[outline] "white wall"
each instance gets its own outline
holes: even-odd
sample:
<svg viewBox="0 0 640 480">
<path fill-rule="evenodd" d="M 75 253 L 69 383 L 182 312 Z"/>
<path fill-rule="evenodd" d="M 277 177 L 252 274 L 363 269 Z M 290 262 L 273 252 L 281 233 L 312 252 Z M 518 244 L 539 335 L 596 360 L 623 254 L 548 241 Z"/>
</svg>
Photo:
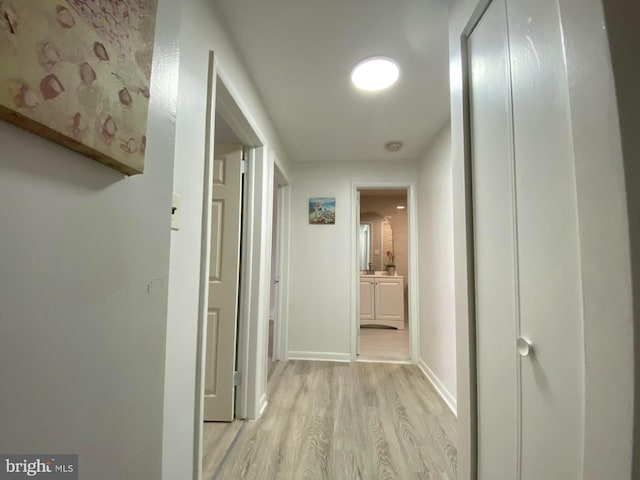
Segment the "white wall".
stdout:
<svg viewBox="0 0 640 480">
<path fill-rule="evenodd" d="M 293 357 L 307 357 L 349 360 L 351 355 L 351 291 L 352 273 L 351 248 L 353 221 L 351 214 L 351 183 L 361 181 L 414 181 L 417 173 L 416 162 L 315 162 L 311 163 L 296 163 L 292 165 L 291 259 L 290 274 L 291 278 L 289 320 L 289 355 Z M 310 225 L 308 219 L 308 199 L 315 196 L 336 197 L 336 225 Z"/>
<path fill-rule="evenodd" d="M 166 315 L 170 233 L 170 216 L 178 62 L 177 47 L 180 11 L 174 1 L 160 0 L 157 21 L 145 174 L 129 178 L 105 166 L 55 144 L 0 121 L 0 203 L 4 206 L 0 211 L 0 367 L 0 451 L 7 453 L 79 453 L 81 477 L 97 480 L 119 478 L 156 479 L 161 477 L 162 431 Z M 157 286 L 147 292 L 153 279 Z"/>
<path fill-rule="evenodd" d="M 453 193 L 451 155 L 451 130 L 448 122 L 438 133 L 418 163 L 418 204 L 420 300 L 420 355 L 421 365 L 443 394 L 451 406 L 455 408 L 456 396 L 456 336 L 454 303 L 455 299 L 454 282 L 453 245 Z"/>
<path fill-rule="evenodd" d="M 214 50 L 220 74 L 241 108 L 249 112 L 267 142 L 269 151 L 275 151 L 282 170 L 286 171 L 286 156 L 279 146 L 277 135 L 254 87 L 232 43 L 222 20 L 209 0 L 187 0 L 182 2 L 182 24 L 180 40 L 180 76 L 178 106 L 174 191 L 182 195 L 182 229 L 172 233 L 167 336 L 167 357 L 163 476 L 167 480 L 192 478 L 193 466 L 196 360 L 200 263 L 200 246 L 202 217 L 203 171 L 205 157 L 206 109 L 209 51 Z M 256 223 L 264 228 L 269 225 L 271 201 L 265 197 L 263 210 L 257 213 Z M 274 169 L 268 166 L 261 171 L 263 186 L 272 181 L 266 178 Z M 266 276 L 264 298 L 265 323 L 268 312 L 268 278 Z M 268 274 L 269 264 L 266 260 L 261 276 Z M 270 248 L 266 244 L 263 248 L 265 258 Z"/>
<path fill-rule="evenodd" d="M 634 420 L 638 429 L 638 414 L 633 410 L 634 330 L 637 339 L 640 331 L 638 322 L 640 266 L 638 259 L 640 224 L 638 193 L 640 185 L 638 127 L 638 83 L 640 71 L 637 57 L 629 46 L 640 44 L 640 34 L 634 21 L 640 14 L 638 2 L 560 0 L 567 63 L 576 160 L 577 193 L 584 294 L 583 306 L 585 319 L 585 442 L 584 465 L 585 479 L 638 477 L 639 459 L 631 466 L 633 427 Z M 603 28 L 603 5 L 606 10 L 606 28 Z M 636 361 L 640 360 L 636 342 Z M 636 453 L 640 441 L 635 437 Z M 639 388 L 636 372 L 635 389 Z"/>
<path fill-rule="evenodd" d="M 627 198 L 625 188 L 637 191 L 637 172 L 632 168 L 624 169 L 619 126 L 615 120 L 618 116 L 607 34 L 600 0 L 557 0 L 562 19 L 573 128 L 584 303 L 585 367 L 585 432 L 584 479 L 614 478 L 631 479 L 634 370 L 634 320 L 629 233 L 629 223 L 638 225 L 631 213 L 636 213 L 632 197 Z M 465 202 L 465 186 L 469 173 L 465 165 L 463 98 L 463 62 L 461 52 L 461 36 L 479 2 L 475 0 L 451 0 L 450 5 L 450 65 L 454 219 L 454 257 L 455 273 L 458 385 L 458 479 L 475 479 L 474 394 L 473 325 L 469 311 L 468 261 L 468 206 Z M 611 45 L 624 61 L 638 61 L 628 47 L 638 35 L 632 20 L 631 6 L 627 1 L 607 2 L 608 20 L 614 27 L 624 27 L 624 33 Z M 626 99 L 637 98 L 636 82 L 629 82 L 638 71 L 619 64 L 618 74 L 624 76 L 621 82 Z M 630 111 L 637 124 L 637 111 L 632 102 L 622 102 L 622 110 Z M 637 158 L 637 146 L 625 153 L 627 166 Z M 633 121 L 624 117 L 623 129 L 633 125 Z"/>
</svg>

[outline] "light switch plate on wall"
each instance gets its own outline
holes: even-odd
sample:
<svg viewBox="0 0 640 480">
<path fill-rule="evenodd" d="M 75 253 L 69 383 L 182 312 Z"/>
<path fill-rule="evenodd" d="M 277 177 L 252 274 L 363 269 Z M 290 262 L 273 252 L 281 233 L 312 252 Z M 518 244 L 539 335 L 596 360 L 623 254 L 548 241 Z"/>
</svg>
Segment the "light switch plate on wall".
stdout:
<svg viewBox="0 0 640 480">
<path fill-rule="evenodd" d="M 179 194 L 173 193 L 172 202 L 172 211 L 171 230 L 179 230 L 181 223 L 181 197 Z"/>
</svg>

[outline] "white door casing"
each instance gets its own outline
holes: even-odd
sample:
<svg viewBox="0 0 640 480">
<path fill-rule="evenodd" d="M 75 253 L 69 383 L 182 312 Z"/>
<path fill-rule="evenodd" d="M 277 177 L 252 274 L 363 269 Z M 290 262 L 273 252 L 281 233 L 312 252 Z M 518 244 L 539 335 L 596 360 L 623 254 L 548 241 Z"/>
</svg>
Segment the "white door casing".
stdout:
<svg viewBox="0 0 640 480">
<path fill-rule="evenodd" d="M 493 0 L 468 40 L 470 83 L 470 114 L 475 256 L 478 406 L 478 479 L 510 478 L 528 480 L 544 478 L 582 479 L 582 455 L 584 440 L 584 359 L 576 189 L 567 72 L 563 54 L 561 26 L 556 1 Z M 523 348 L 529 341 L 534 349 L 516 351 L 516 339 Z"/>
<path fill-rule="evenodd" d="M 234 380 L 238 299 L 242 195 L 242 145 L 215 145 L 213 172 L 213 197 L 211 209 L 211 234 L 209 284 L 209 300 L 207 322 L 205 327 L 206 349 L 204 401 L 204 421 L 231 421 L 234 417 Z"/>
<path fill-rule="evenodd" d="M 360 305 L 360 283 L 359 242 L 359 221 L 360 217 L 359 206 L 359 190 L 364 188 L 369 189 L 377 189 L 400 188 L 407 189 L 407 204 L 409 237 L 408 245 L 409 251 L 408 274 L 407 279 L 409 296 L 408 317 L 411 359 L 416 364 L 419 360 L 419 330 L 418 293 L 419 289 L 418 266 L 418 240 L 416 194 L 416 183 L 412 180 L 404 181 L 360 181 L 352 182 L 351 209 L 351 216 L 353 224 L 351 244 L 352 269 L 353 273 L 351 288 L 351 310 L 352 316 L 351 335 L 351 343 L 352 361 L 357 360 L 358 345 L 360 329 L 360 317 L 359 313 Z"/>
<path fill-rule="evenodd" d="M 288 289 L 289 280 L 288 276 L 289 254 L 289 239 L 290 235 L 289 231 L 290 217 L 290 193 L 291 187 L 288 178 L 279 167 L 279 163 L 274 154 L 274 175 L 277 185 L 278 219 L 278 280 L 279 280 L 277 293 L 278 315 L 276 335 L 277 355 L 277 360 L 286 361 L 288 357 Z"/>
</svg>

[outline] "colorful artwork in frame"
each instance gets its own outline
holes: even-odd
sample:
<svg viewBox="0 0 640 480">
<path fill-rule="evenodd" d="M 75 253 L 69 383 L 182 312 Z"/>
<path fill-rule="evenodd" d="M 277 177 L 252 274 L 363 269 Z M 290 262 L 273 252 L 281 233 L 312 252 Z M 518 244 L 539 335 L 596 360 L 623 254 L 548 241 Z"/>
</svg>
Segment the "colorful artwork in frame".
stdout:
<svg viewBox="0 0 640 480">
<path fill-rule="evenodd" d="M 146 145 L 146 132 L 157 0 L 0 0 L 0 118 L 68 147 L 129 175 L 143 173 Z"/>
<path fill-rule="evenodd" d="M 309 199 L 309 224 L 320 224 L 331 225 L 335 224 L 336 206 L 335 197 L 313 197 Z"/>
</svg>

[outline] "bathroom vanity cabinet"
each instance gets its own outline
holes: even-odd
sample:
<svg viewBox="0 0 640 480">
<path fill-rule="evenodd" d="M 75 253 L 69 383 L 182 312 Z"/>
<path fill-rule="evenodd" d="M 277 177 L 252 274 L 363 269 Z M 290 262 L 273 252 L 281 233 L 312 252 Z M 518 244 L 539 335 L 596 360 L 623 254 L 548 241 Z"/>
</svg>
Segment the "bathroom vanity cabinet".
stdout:
<svg viewBox="0 0 640 480">
<path fill-rule="evenodd" d="M 403 276 L 390 276 L 382 274 L 370 275 L 362 274 L 360 277 L 360 325 L 379 325 L 395 327 L 399 329 L 405 329 Z"/>
</svg>

